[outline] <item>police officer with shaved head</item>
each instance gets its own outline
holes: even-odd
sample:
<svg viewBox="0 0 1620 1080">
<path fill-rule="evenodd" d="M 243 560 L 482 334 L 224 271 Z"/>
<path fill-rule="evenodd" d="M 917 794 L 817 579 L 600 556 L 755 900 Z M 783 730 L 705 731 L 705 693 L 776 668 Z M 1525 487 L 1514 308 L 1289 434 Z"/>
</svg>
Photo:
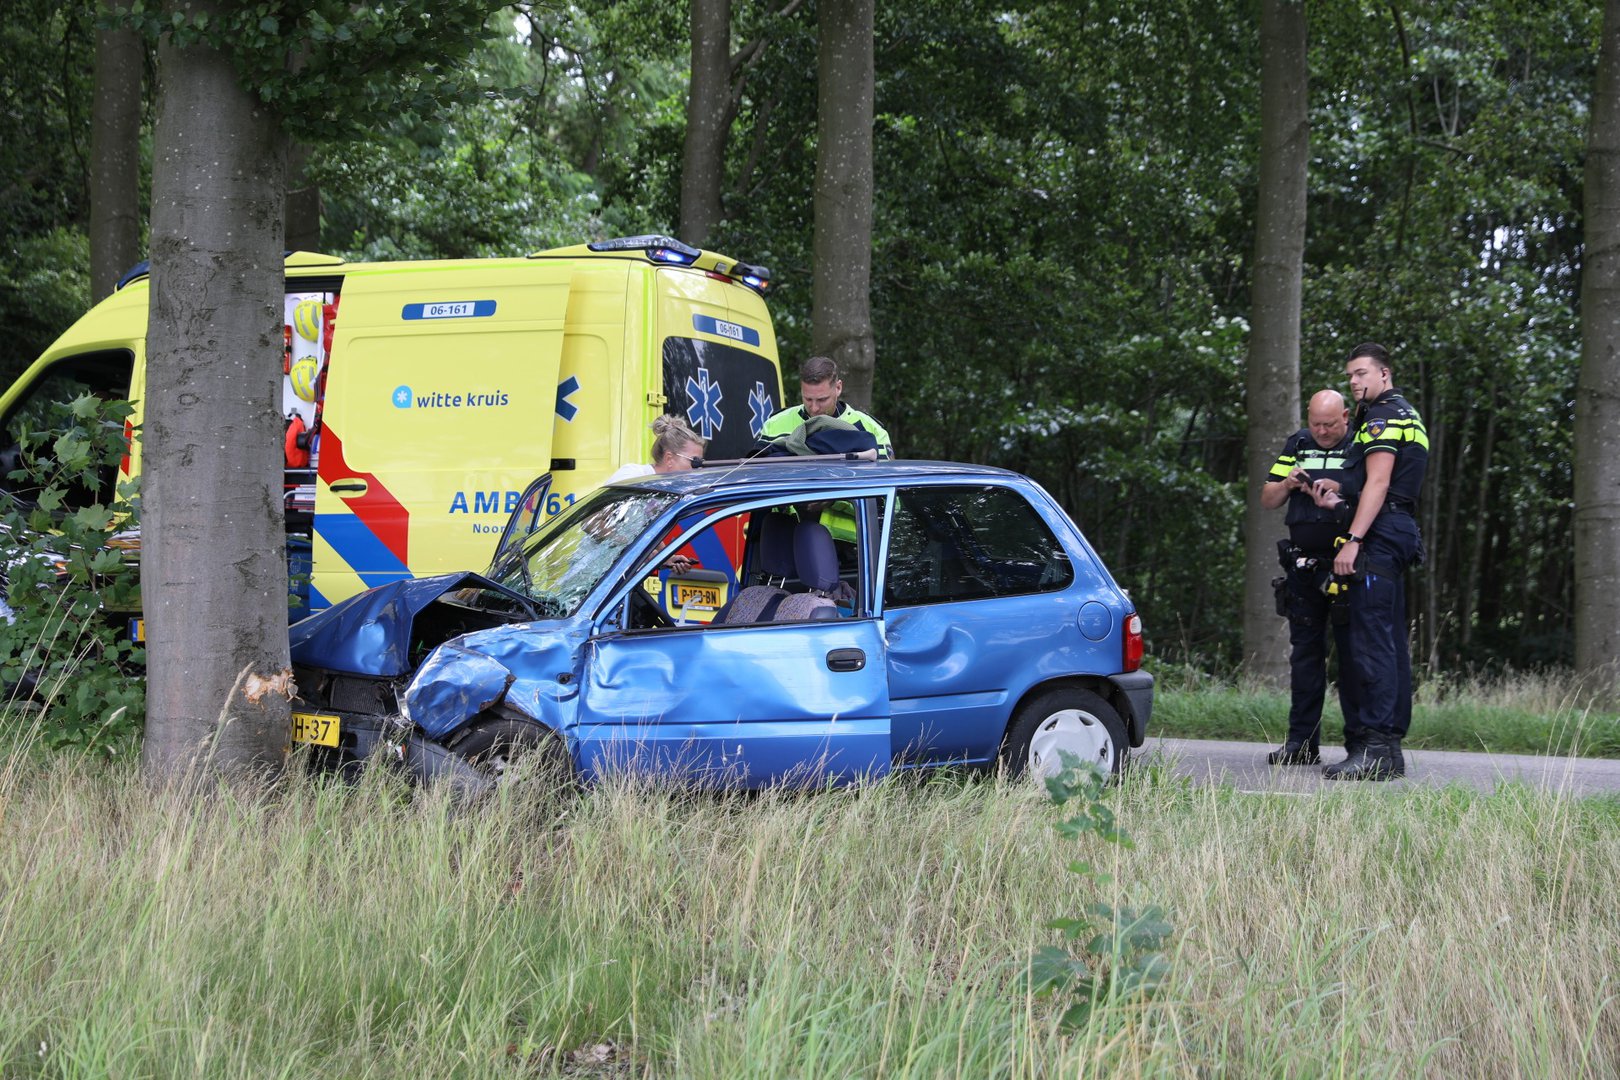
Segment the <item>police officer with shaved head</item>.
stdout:
<svg viewBox="0 0 1620 1080">
<path fill-rule="evenodd" d="M 1352 349 L 1345 369 L 1357 408 L 1354 438 L 1342 485 L 1323 479 L 1312 486 L 1313 498 L 1324 507 L 1342 507 L 1349 517 L 1348 533 L 1334 560 L 1334 572 L 1350 582 L 1351 645 L 1360 679 L 1360 718 L 1365 737 L 1342 762 L 1324 768 L 1324 776 L 1338 780 L 1385 780 L 1405 775 L 1401 745 L 1411 722 L 1412 689 L 1404 578 L 1409 567 L 1422 562 L 1423 552 L 1416 512 L 1428 461 L 1428 440 L 1422 418 L 1394 386 L 1390 356 L 1383 346 L 1369 342 Z"/>
<path fill-rule="evenodd" d="M 1347 747 L 1359 734 L 1358 680 L 1353 676 L 1347 607 L 1335 586 L 1332 570 L 1336 538 L 1341 530 L 1338 511 L 1318 506 L 1310 491 L 1317 480 L 1341 481 L 1352 442 L 1346 400 L 1337 390 L 1323 389 L 1309 400 L 1306 427 L 1289 436 L 1260 493 L 1261 505 L 1268 510 L 1287 504 L 1285 520 L 1290 535 L 1278 544 L 1284 575 L 1275 581 L 1278 611 L 1289 621 L 1291 701 L 1285 745 L 1267 755 L 1273 765 L 1315 765 L 1320 763 L 1320 722 L 1326 692 L 1329 639 L 1334 642 L 1338 656 L 1340 708 L 1344 718 Z"/>
</svg>

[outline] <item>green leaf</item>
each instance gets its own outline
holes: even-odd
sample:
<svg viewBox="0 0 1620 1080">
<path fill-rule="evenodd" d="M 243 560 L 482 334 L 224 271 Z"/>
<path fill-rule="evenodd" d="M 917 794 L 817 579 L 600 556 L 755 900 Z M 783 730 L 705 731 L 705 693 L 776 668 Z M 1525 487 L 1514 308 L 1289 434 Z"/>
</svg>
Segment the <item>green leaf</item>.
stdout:
<svg viewBox="0 0 1620 1080">
<path fill-rule="evenodd" d="M 68 520 L 72 526 L 80 531 L 97 533 L 104 532 L 110 527 L 115 517 L 112 508 L 100 504 L 94 504 L 75 510 Z"/>
<path fill-rule="evenodd" d="M 1090 973 L 1089 969 L 1083 962 L 1056 946 L 1044 946 L 1034 952 L 1031 957 L 1028 969 L 1028 984 L 1031 991 L 1041 995 L 1067 987 L 1076 980 L 1086 978 Z"/>
</svg>

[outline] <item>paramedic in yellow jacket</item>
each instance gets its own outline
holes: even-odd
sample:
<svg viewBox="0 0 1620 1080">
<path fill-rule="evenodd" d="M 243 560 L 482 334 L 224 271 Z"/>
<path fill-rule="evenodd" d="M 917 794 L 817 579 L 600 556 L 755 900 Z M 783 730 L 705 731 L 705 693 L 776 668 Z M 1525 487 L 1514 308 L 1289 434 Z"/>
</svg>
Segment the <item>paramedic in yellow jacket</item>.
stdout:
<svg viewBox="0 0 1620 1080">
<path fill-rule="evenodd" d="M 842 420 L 875 436 L 879 458 L 888 459 L 894 456 L 889 435 L 880 423 L 869 415 L 840 400 L 843 387 L 836 363 L 827 356 L 816 356 L 805 360 L 800 373 L 802 406 L 787 408 L 776 413 L 767 421 L 759 436 L 760 444 L 769 445 L 789 436 L 812 416 L 823 415 Z"/>
</svg>

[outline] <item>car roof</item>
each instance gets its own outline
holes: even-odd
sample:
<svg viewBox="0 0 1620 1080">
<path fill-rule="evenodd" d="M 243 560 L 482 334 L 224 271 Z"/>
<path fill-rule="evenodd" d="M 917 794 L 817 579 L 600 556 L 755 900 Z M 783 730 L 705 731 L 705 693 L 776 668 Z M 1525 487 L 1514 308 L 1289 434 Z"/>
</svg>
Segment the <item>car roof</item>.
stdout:
<svg viewBox="0 0 1620 1080">
<path fill-rule="evenodd" d="M 706 462 L 702 468 L 625 480 L 616 485 L 653 488 L 682 496 L 718 493 L 753 494 L 812 487 L 823 490 L 854 489 L 910 483 L 973 483 L 1019 481 L 1031 483 L 1024 475 L 995 467 L 964 463 L 920 460 L 854 461 L 821 458 L 767 457 L 732 463 Z"/>
</svg>

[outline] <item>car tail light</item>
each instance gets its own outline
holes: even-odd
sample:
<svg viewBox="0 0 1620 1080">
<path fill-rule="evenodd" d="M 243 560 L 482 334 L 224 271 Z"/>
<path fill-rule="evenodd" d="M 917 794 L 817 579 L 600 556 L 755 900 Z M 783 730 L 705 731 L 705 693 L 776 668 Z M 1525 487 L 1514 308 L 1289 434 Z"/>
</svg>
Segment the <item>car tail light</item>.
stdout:
<svg viewBox="0 0 1620 1080">
<path fill-rule="evenodd" d="M 1125 620 L 1125 631 L 1123 637 L 1123 671 L 1128 672 L 1135 671 L 1140 667 L 1144 653 L 1144 644 L 1142 630 L 1142 620 L 1137 612 L 1132 612 Z"/>
</svg>

